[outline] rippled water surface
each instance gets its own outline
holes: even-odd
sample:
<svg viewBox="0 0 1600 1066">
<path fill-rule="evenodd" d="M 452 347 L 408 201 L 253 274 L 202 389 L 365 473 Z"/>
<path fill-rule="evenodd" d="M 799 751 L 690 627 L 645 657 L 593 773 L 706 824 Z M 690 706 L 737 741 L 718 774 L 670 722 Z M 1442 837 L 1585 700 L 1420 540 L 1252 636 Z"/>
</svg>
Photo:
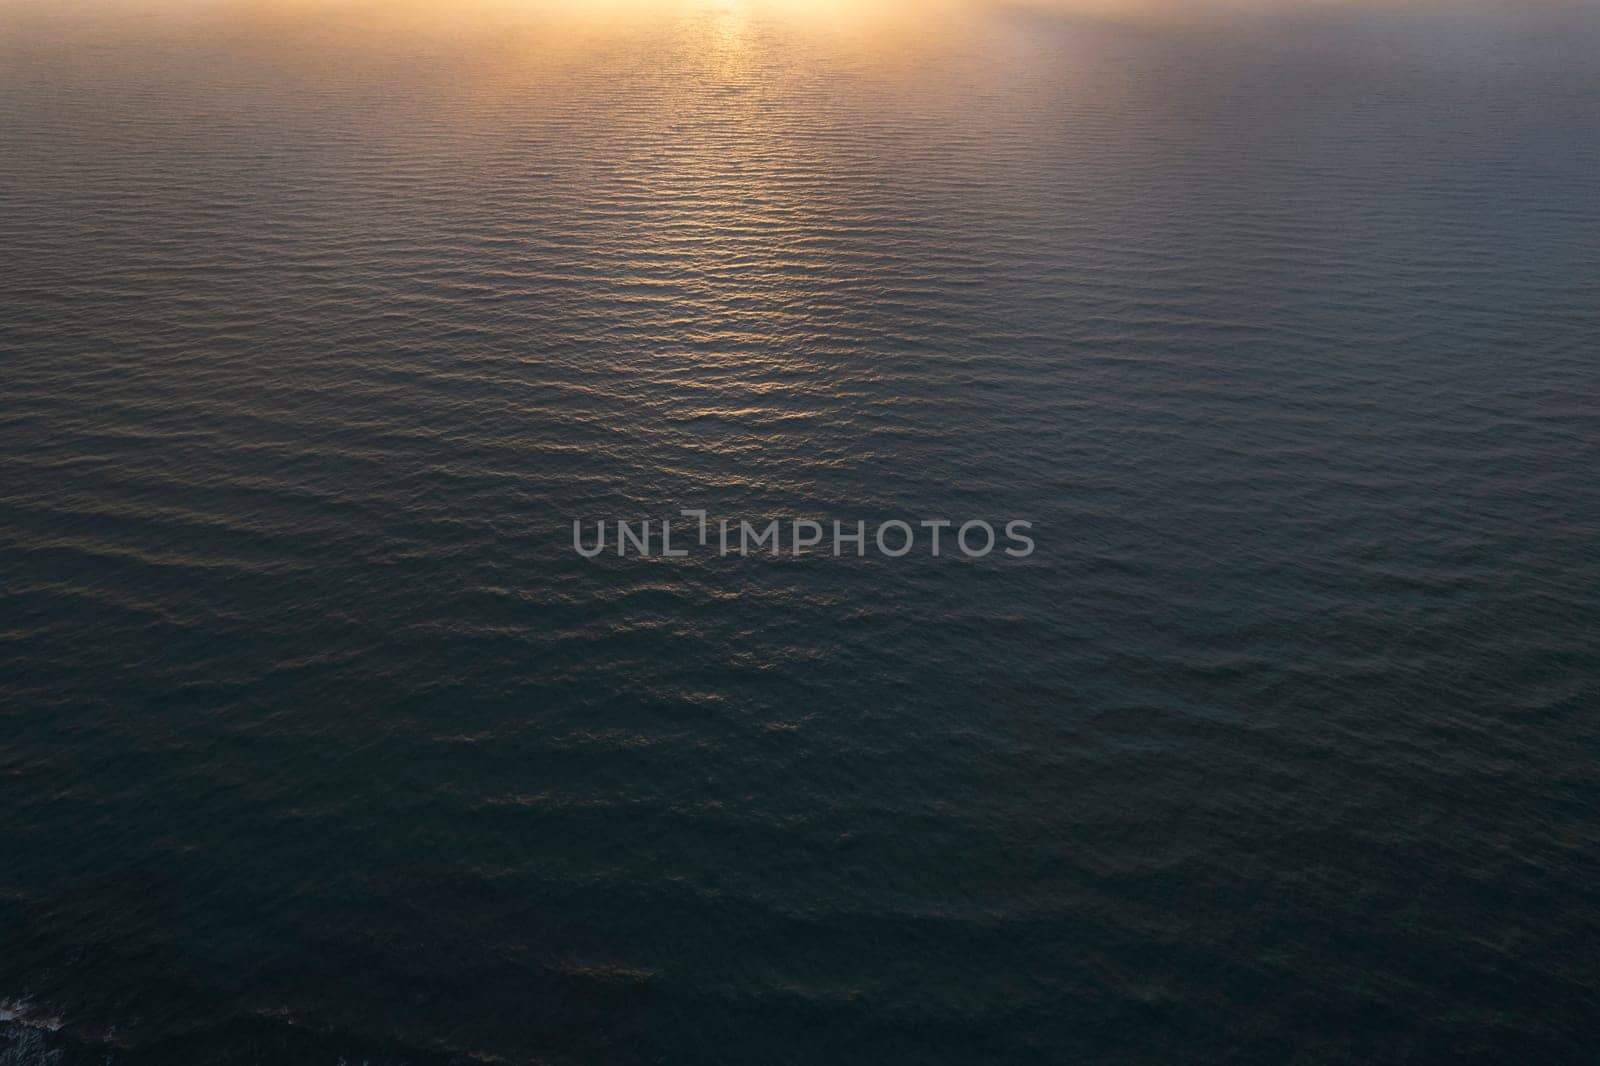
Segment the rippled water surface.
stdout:
<svg viewBox="0 0 1600 1066">
<path fill-rule="evenodd" d="M 1048 1063 L 1590 1062 L 1600 1002 L 1600 350 L 1600 18 L 1593 8 L 1427 4 L 1271 13 L 690 0 L 589 3 L 0 2 L 0 1063 Z M 695 506 L 732 519 L 1030 519 L 1039 548 L 1031 557 L 580 558 L 570 547 L 573 518 L 661 518 Z"/>
</svg>

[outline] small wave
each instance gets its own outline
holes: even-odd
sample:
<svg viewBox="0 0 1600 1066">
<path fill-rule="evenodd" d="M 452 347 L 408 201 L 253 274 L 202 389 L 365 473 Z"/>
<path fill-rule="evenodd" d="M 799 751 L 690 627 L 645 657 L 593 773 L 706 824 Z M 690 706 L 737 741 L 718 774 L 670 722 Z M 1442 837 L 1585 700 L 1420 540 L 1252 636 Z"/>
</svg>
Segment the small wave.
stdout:
<svg viewBox="0 0 1600 1066">
<path fill-rule="evenodd" d="M 61 1018 L 43 1011 L 26 998 L 18 999 L 10 999 L 0 998 L 0 1025 L 13 1025 L 52 1032 L 60 1031 L 62 1024 Z"/>
<path fill-rule="evenodd" d="M 61 1019 L 40 1009 L 29 1000 L 0 998 L 0 1066 L 55 1066 L 62 1061 L 64 1054 L 61 1042 L 55 1035 L 62 1027 Z"/>
</svg>

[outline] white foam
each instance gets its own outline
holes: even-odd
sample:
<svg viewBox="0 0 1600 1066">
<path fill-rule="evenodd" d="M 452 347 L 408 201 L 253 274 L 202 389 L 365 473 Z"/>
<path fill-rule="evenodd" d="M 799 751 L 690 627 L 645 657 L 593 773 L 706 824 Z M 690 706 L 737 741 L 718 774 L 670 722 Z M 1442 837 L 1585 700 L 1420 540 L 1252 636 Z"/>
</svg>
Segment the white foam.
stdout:
<svg viewBox="0 0 1600 1066">
<path fill-rule="evenodd" d="M 0 999 L 0 1024 L 12 1023 L 30 1028 L 54 1032 L 60 1030 L 63 1024 L 60 1018 L 42 1013 L 26 999 Z"/>
</svg>

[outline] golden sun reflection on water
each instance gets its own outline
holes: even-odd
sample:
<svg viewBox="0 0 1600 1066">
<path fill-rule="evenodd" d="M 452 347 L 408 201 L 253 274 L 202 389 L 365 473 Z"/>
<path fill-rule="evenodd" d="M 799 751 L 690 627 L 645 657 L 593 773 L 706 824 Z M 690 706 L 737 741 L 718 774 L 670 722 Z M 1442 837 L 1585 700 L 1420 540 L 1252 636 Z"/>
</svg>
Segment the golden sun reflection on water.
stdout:
<svg viewBox="0 0 1600 1066">
<path fill-rule="evenodd" d="M 584 0 L 580 4 L 555 0 L 463 0 L 445 5 L 433 0 L 63 0 L 48 5 L 30 0 L 0 0 L 0 26 L 33 27 L 44 25 L 126 31 L 147 35 L 186 26 L 261 33 L 301 25 L 336 38 L 352 31 L 389 35 L 411 35 L 450 39 L 486 33 L 538 32 L 588 38 L 630 34 L 645 26 L 699 19 L 719 32 L 731 31 L 755 18 L 781 21 L 788 30 L 847 37 L 910 33 L 942 21 L 961 10 L 977 7 L 977 0 L 876 0 L 866 3 L 843 0 Z"/>
</svg>

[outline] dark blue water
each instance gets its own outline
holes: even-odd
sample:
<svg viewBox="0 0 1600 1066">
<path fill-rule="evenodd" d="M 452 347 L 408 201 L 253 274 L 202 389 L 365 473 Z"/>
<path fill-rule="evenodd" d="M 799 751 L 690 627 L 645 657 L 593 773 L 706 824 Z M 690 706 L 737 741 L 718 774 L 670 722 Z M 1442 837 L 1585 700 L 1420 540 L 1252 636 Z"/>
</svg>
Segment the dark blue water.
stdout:
<svg viewBox="0 0 1600 1066">
<path fill-rule="evenodd" d="M 561 13 L 533 4 L 36 4 L 0 3 L 0 1063 L 824 1064 L 1593 1062 L 1600 985 L 1600 16 L 1591 8 L 1426 5 L 1172 19 L 1094 10 L 638 0 Z M 684 507 L 739 521 L 1030 520 L 1037 551 L 1006 555 L 579 557 L 570 523 L 671 518 Z"/>
</svg>

